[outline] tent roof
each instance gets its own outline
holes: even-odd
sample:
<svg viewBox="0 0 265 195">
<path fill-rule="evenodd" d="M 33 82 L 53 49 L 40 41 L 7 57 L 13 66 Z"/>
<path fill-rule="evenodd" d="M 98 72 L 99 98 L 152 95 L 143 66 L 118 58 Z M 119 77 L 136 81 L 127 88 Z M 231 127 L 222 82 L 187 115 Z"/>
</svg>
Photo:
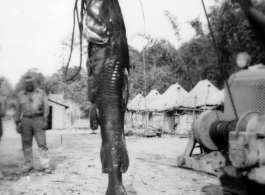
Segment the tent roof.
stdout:
<svg viewBox="0 0 265 195">
<path fill-rule="evenodd" d="M 222 90 L 210 98 L 208 99 L 207 104 L 208 105 L 219 105 L 223 103 L 224 101 L 224 96 L 225 92 L 224 89 Z"/>
<path fill-rule="evenodd" d="M 187 97 L 180 102 L 180 106 L 188 108 L 192 108 L 202 106 L 206 104 L 209 99 L 219 92 L 221 91 L 215 87 L 210 81 L 206 79 L 206 80 L 199 81 L 196 86 L 192 89 Z"/>
<path fill-rule="evenodd" d="M 141 94 L 137 94 L 139 95 L 136 95 L 134 99 L 128 103 L 127 108 L 130 110 L 138 110 L 140 109 L 140 105 L 141 103 L 144 99 L 144 98 Z"/>
<path fill-rule="evenodd" d="M 153 90 L 151 90 L 144 100 L 141 102 L 140 106 L 140 110 L 145 110 L 146 108 L 149 109 L 149 105 L 160 97 L 162 95 L 155 89 Z M 145 105 L 146 102 L 146 107 Z"/>
<path fill-rule="evenodd" d="M 188 92 L 177 83 L 175 84 L 170 86 L 165 93 L 161 95 L 158 99 L 151 103 L 149 107 L 149 110 L 153 110 L 162 111 L 172 109 L 178 106 L 180 101 L 189 94 L 188 93 Z"/>
</svg>

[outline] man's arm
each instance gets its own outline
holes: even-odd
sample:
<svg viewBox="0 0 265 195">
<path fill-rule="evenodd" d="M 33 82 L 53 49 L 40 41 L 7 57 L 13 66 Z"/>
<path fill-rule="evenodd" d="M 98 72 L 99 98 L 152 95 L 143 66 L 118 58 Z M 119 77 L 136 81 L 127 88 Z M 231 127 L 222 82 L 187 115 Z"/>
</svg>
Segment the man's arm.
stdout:
<svg viewBox="0 0 265 195">
<path fill-rule="evenodd" d="M 43 107 L 44 112 L 44 116 L 43 114 L 45 120 L 49 121 L 48 120 L 49 112 L 49 108 L 48 99 L 44 91 L 43 94 L 43 101 L 44 109 Z"/>
<path fill-rule="evenodd" d="M 0 113 L 0 117 L 4 117 L 6 114 L 6 106 L 7 108 L 6 98 L 4 97 L 3 96 L 0 100 L 0 109 L 1 107 Z"/>
<path fill-rule="evenodd" d="M 16 104 L 16 109 L 14 118 L 16 125 L 16 130 L 19 134 L 20 133 L 22 132 L 21 125 L 21 108 L 19 98 L 17 95 Z"/>
<path fill-rule="evenodd" d="M 43 103 L 44 109 L 43 107 L 44 113 L 43 118 L 44 116 L 43 127 L 42 125 L 43 130 L 47 130 L 48 128 L 48 123 L 49 109 L 48 100 L 46 95 L 43 91 Z"/>
<path fill-rule="evenodd" d="M 21 119 L 21 110 L 19 98 L 17 96 L 16 101 L 16 107 L 14 119 L 16 123 L 19 123 Z"/>
</svg>

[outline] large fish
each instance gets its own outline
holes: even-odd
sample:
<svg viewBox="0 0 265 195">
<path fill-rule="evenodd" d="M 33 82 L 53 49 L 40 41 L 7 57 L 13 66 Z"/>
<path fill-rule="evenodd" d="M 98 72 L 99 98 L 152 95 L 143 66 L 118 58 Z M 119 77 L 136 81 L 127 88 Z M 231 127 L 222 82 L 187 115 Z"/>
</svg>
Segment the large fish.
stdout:
<svg viewBox="0 0 265 195">
<path fill-rule="evenodd" d="M 88 59 L 87 63 L 88 75 L 89 98 L 92 103 L 96 105 L 96 109 L 91 120 L 94 120 L 100 124 L 101 128 L 102 143 L 101 150 L 102 171 L 109 174 L 109 182 L 106 195 L 125 195 L 126 192 L 122 183 L 122 173 L 126 172 L 129 166 L 129 160 L 124 133 L 124 114 L 128 99 L 128 82 L 129 60 L 128 43 L 127 45 L 126 31 L 121 11 L 118 0 L 88 0 L 86 6 L 86 13 L 84 34 L 89 43 L 88 50 Z"/>
</svg>

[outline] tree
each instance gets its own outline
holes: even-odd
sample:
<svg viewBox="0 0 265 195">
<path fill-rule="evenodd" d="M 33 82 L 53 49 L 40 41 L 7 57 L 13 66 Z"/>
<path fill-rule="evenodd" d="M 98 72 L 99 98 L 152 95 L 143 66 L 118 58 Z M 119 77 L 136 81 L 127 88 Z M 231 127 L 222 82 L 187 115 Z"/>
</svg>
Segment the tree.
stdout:
<svg viewBox="0 0 265 195">
<path fill-rule="evenodd" d="M 56 73 L 49 77 L 46 77 L 45 88 L 45 90 L 47 94 L 52 93 L 54 94 L 59 93 L 64 93 L 64 99 L 66 100 L 70 100 L 75 103 L 79 105 L 81 110 L 87 113 L 89 112 L 90 104 L 88 100 L 88 95 L 87 76 L 87 72 L 82 68 L 78 75 L 77 76 L 73 81 L 65 81 L 65 79 L 63 79 L 64 73 L 63 75 L 64 67 L 63 67 L 59 69 L 58 69 Z M 76 70 L 77 72 L 78 67 L 74 66 L 76 67 L 70 68 L 69 69 L 69 73 L 75 73 Z"/>
<path fill-rule="evenodd" d="M 3 76 L 0 76 L 0 96 L 5 96 L 7 99 L 7 108 L 14 108 L 15 106 L 15 100 L 16 94 L 11 83 L 10 83 L 8 79 Z"/>
<path fill-rule="evenodd" d="M 217 45 L 217 49 L 219 54 L 219 60 L 217 70 L 216 79 L 218 84 L 218 86 L 222 86 L 224 80 L 228 78 L 236 69 L 234 65 L 235 63 L 235 57 L 238 53 L 243 51 L 247 52 L 252 56 L 253 64 L 261 63 L 265 63 L 265 54 L 263 50 L 259 44 L 256 36 L 252 30 L 247 19 L 245 17 L 237 1 L 233 1 L 225 0 L 218 6 L 213 7 L 211 12 L 209 15 L 210 22 L 212 26 Z M 264 13 L 265 4 L 255 5 L 257 9 Z"/>
<path fill-rule="evenodd" d="M 174 64 L 177 58 L 176 55 L 176 50 L 167 40 L 163 39 L 153 39 L 152 37 L 144 35 L 144 37 L 147 41 L 146 47 L 140 52 L 129 46 L 130 61 L 131 65 L 131 72 L 130 77 L 131 87 L 130 93 L 132 98 L 139 93 L 143 93 L 145 90 L 144 72 L 143 59 L 143 52 L 145 52 L 146 78 L 146 90 L 147 94 L 153 89 L 158 89 L 162 94 L 169 86 L 177 81 L 177 77 L 174 77 L 170 71 L 170 66 Z"/>
<path fill-rule="evenodd" d="M 0 96 L 7 96 L 7 97 L 11 96 L 13 91 L 12 86 L 12 85 L 9 81 L 8 79 L 3 76 L 0 76 Z"/>
</svg>

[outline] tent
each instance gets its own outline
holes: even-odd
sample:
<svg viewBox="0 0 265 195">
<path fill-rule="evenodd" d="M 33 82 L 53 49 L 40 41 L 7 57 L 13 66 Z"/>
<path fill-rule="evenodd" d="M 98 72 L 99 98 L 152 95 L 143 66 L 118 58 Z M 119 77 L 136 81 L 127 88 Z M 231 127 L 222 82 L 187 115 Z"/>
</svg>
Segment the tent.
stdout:
<svg viewBox="0 0 265 195">
<path fill-rule="evenodd" d="M 141 100 L 140 106 L 140 110 L 145 110 L 146 108 L 149 109 L 150 104 L 156 100 L 162 95 L 155 89 L 156 90 L 151 90 L 144 100 L 142 102 Z M 146 107 L 145 105 L 146 103 Z"/>
<path fill-rule="evenodd" d="M 140 109 L 140 105 L 143 100 L 144 102 L 144 97 L 140 94 L 138 94 L 138 96 L 137 94 L 133 100 L 129 102 L 127 106 L 128 110 L 138 110 Z"/>
<path fill-rule="evenodd" d="M 223 103 L 224 101 L 224 95 L 225 93 L 224 89 L 222 90 L 210 98 L 209 99 L 207 102 L 207 105 L 219 105 Z"/>
<path fill-rule="evenodd" d="M 182 107 L 189 108 L 200 107 L 207 104 L 208 100 L 221 91 L 215 87 L 210 81 L 206 79 L 207 80 L 199 81 L 197 84 L 190 92 L 188 96 L 180 102 L 180 106 Z"/>
<path fill-rule="evenodd" d="M 137 94 L 134 99 L 128 103 L 127 108 L 129 111 L 126 112 L 125 120 L 126 122 L 126 127 L 129 128 L 135 127 L 138 128 L 138 126 L 141 126 L 143 122 L 142 115 L 143 114 L 137 112 L 139 111 L 141 102 L 145 100 L 145 99 L 141 94 Z"/>
<path fill-rule="evenodd" d="M 188 93 L 188 92 L 177 83 L 175 84 L 170 86 L 164 94 L 160 96 L 157 100 L 153 101 L 149 106 L 148 109 L 152 111 L 159 111 L 172 110 L 173 108 L 178 106 L 180 101 L 189 94 Z"/>
</svg>

